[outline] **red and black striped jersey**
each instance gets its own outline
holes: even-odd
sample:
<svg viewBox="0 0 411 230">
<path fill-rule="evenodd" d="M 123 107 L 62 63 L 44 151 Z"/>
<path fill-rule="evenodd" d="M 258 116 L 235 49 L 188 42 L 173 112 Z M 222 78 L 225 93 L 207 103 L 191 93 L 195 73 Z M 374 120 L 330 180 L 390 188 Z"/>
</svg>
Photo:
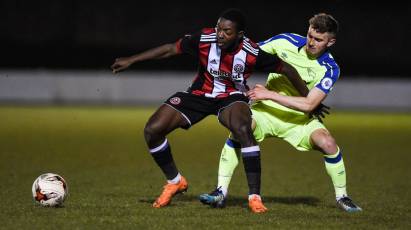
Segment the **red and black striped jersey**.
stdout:
<svg viewBox="0 0 411 230">
<path fill-rule="evenodd" d="M 247 80 L 254 70 L 261 70 L 267 72 L 278 72 L 281 67 L 281 61 L 277 56 L 269 54 L 261 50 L 256 43 L 245 37 L 242 40 L 236 48 L 229 52 L 220 49 L 217 44 L 217 37 L 215 28 L 205 28 L 199 33 L 192 35 L 188 35 L 181 39 L 176 43 L 177 49 L 180 53 L 186 53 L 195 56 L 199 61 L 198 72 L 189 89 L 190 93 L 207 97 L 216 98 L 222 98 L 232 94 L 243 93 L 249 89 L 247 85 Z"/>
</svg>

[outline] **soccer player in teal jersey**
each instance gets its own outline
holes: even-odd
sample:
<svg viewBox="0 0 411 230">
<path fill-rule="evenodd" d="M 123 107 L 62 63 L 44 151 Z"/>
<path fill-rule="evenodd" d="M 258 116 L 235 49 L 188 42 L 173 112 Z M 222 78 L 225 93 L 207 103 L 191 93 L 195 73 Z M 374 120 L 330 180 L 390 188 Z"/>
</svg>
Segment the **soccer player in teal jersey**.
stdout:
<svg viewBox="0 0 411 230">
<path fill-rule="evenodd" d="M 338 22 L 330 15 L 322 13 L 316 15 L 309 20 L 309 28 L 306 37 L 291 33 L 279 34 L 259 44 L 261 49 L 272 54 L 276 54 L 284 61 L 292 65 L 299 73 L 310 91 L 307 96 L 303 98 L 284 75 L 275 73 L 270 73 L 267 80 L 266 86 L 258 85 L 248 92 L 248 96 L 256 102 L 252 105 L 254 135 L 257 141 L 261 142 L 267 137 L 276 137 L 284 139 L 297 149 L 301 151 L 318 150 L 323 154 L 326 171 L 331 178 L 335 191 L 337 206 L 348 212 L 355 212 L 363 210 L 348 197 L 346 186 L 346 173 L 341 151 L 334 138 L 322 123 L 316 118 L 309 115 L 322 103 L 332 89 L 340 74 L 340 69 L 328 50 L 336 41 L 336 36 L 338 29 Z M 200 201 L 213 207 L 224 207 L 229 184 L 234 170 L 238 163 L 236 152 L 242 147 L 233 139 L 236 137 L 230 137 L 222 150 L 219 168 L 217 189 L 210 193 L 200 195 Z"/>
</svg>

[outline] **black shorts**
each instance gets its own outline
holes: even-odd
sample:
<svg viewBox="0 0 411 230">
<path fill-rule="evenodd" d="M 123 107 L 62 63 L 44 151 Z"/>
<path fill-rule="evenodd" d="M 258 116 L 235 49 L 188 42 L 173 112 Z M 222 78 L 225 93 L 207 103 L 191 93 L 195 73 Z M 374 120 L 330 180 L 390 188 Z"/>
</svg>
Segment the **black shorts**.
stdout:
<svg viewBox="0 0 411 230">
<path fill-rule="evenodd" d="M 209 98 L 204 96 L 200 96 L 185 92 L 177 92 L 165 101 L 164 103 L 170 106 L 181 113 L 185 117 L 189 124 L 183 128 L 187 129 L 209 115 L 218 115 L 225 108 L 236 102 L 240 102 L 248 104 L 249 100 L 245 95 L 241 94 L 233 94 L 227 97 L 223 98 Z"/>
</svg>

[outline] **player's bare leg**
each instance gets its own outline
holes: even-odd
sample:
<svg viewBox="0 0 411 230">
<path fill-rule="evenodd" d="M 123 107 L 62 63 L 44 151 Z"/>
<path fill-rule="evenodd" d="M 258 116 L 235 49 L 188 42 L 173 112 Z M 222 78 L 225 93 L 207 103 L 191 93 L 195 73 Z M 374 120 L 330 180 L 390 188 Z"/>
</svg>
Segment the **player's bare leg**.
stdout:
<svg viewBox="0 0 411 230">
<path fill-rule="evenodd" d="M 182 127 L 188 124 L 188 121 L 177 111 L 167 105 L 163 104 L 150 118 L 145 127 L 144 132 L 145 140 L 156 163 L 161 168 L 167 179 L 167 184 L 165 185 L 162 193 L 153 204 L 153 207 L 158 208 L 168 205 L 170 203 L 173 196 L 178 193 L 184 192 L 188 189 L 188 184 L 185 178 L 181 176 L 175 164 L 171 152 L 171 148 L 165 136 L 177 128 Z"/>
<path fill-rule="evenodd" d="M 260 197 L 261 172 L 260 151 L 258 144 L 253 135 L 251 127 L 252 122 L 250 109 L 247 103 L 240 102 L 236 102 L 225 108 L 219 115 L 219 119 L 222 124 L 229 129 L 241 145 L 241 151 L 246 174 L 249 188 L 249 206 L 253 212 L 257 213 L 264 212 L 268 209 L 263 204 Z"/>
<path fill-rule="evenodd" d="M 350 212 L 355 212 L 363 210 L 358 206 L 348 197 L 346 189 L 346 173 L 341 151 L 336 143 L 335 139 L 332 136 L 326 129 L 317 129 L 311 134 L 310 139 L 314 149 L 321 151 L 324 155 L 325 165 L 326 170 L 330 177 L 333 183 L 335 190 L 337 205 L 344 210 Z"/>
</svg>

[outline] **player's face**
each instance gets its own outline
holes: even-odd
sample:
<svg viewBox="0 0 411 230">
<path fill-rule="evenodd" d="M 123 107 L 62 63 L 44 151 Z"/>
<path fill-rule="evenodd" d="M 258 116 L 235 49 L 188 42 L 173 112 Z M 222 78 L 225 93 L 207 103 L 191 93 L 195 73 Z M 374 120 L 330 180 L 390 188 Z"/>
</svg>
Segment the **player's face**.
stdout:
<svg viewBox="0 0 411 230">
<path fill-rule="evenodd" d="M 217 23 L 216 27 L 217 39 L 217 45 L 223 50 L 231 47 L 236 44 L 243 35 L 243 31 L 237 31 L 235 23 L 229 20 L 222 18 L 220 18 Z"/>
<path fill-rule="evenodd" d="M 309 55 L 316 57 L 320 56 L 326 49 L 330 47 L 334 44 L 336 40 L 330 33 L 326 32 L 327 33 L 322 33 L 318 32 L 310 26 L 307 34 L 307 38 L 306 51 Z"/>
</svg>

